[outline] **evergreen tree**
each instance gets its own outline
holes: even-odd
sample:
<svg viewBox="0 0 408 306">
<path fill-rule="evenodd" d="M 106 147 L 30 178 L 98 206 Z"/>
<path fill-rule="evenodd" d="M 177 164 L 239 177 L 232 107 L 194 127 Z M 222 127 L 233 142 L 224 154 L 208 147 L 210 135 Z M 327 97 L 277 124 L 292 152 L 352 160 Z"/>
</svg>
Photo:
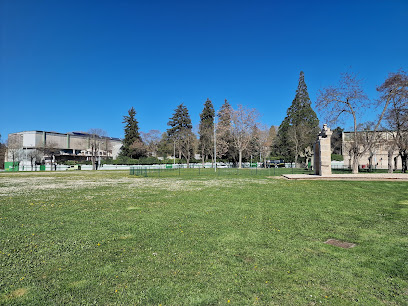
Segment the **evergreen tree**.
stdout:
<svg viewBox="0 0 408 306">
<path fill-rule="evenodd" d="M 189 166 L 189 162 L 193 153 L 194 146 L 195 142 L 195 137 L 192 131 L 192 125 L 188 110 L 182 103 L 176 109 L 173 115 L 168 123 L 167 123 L 170 127 L 167 131 L 168 136 L 174 143 L 177 150 L 179 154 L 179 158 L 184 157 L 187 162 L 187 166 Z"/>
<path fill-rule="evenodd" d="M 319 131 L 319 121 L 311 106 L 311 102 L 308 93 L 303 71 L 301 71 L 295 97 L 291 105 L 287 111 L 287 115 L 279 127 L 277 137 L 275 144 L 275 154 L 283 156 L 287 158 L 293 158 L 296 163 L 299 156 L 304 155 L 308 148 L 310 149 L 315 141 Z"/>
<path fill-rule="evenodd" d="M 200 115 L 199 134 L 200 138 L 199 139 L 199 147 L 201 154 L 202 160 L 203 165 L 208 157 L 213 157 L 214 153 L 214 122 L 215 113 L 212 102 L 208 98 L 204 105 L 204 109 Z"/>
<path fill-rule="evenodd" d="M 122 143 L 122 146 L 120 156 L 134 158 L 138 158 L 143 155 L 142 150 L 136 149 L 134 147 L 140 147 L 142 140 L 139 131 L 138 122 L 135 117 L 136 113 L 135 109 L 133 107 L 128 111 L 128 115 L 123 117 L 124 119 L 123 123 L 125 123 L 124 134 L 125 132 L 125 137 Z"/>
<path fill-rule="evenodd" d="M 237 156 L 236 151 L 234 147 L 231 132 L 231 126 L 232 114 L 233 110 L 231 106 L 226 99 L 224 103 L 218 112 L 217 116 L 218 118 L 218 122 L 216 130 L 216 148 L 217 158 L 226 159 L 230 161 L 235 161 Z"/>
</svg>

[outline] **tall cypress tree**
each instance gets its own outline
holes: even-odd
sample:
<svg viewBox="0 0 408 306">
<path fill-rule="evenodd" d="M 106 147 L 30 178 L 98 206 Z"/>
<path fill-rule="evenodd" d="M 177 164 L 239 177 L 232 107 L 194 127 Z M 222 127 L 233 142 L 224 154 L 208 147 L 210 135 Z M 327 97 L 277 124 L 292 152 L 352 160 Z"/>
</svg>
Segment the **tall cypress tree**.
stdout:
<svg viewBox="0 0 408 306">
<path fill-rule="evenodd" d="M 133 107 L 128 111 L 128 115 L 123 117 L 125 125 L 124 131 L 125 135 L 124 139 L 122 142 L 122 146 L 120 155 L 132 158 L 138 158 L 140 154 L 137 153 L 132 147 L 136 142 L 143 143 L 139 131 L 138 122 L 135 117 L 136 113 L 135 109 Z"/>
<path fill-rule="evenodd" d="M 295 97 L 291 105 L 287 111 L 287 115 L 284 119 L 279 127 L 275 147 L 276 153 L 277 153 L 287 158 L 292 158 L 296 161 L 301 154 L 304 154 L 306 148 L 312 146 L 319 132 L 319 121 L 316 114 L 312 108 L 306 85 L 304 78 L 304 72 L 301 70 Z"/>
<path fill-rule="evenodd" d="M 213 140 L 214 126 L 214 121 L 215 113 L 213 105 L 211 101 L 207 97 L 207 100 L 204 105 L 203 111 L 200 115 L 199 134 L 200 138 L 199 139 L 199 147 L 201 154 L 203 164 L 208 157 L 209 156 L 213 156 L 213 149 L 214 144 Z"/>
</svg>

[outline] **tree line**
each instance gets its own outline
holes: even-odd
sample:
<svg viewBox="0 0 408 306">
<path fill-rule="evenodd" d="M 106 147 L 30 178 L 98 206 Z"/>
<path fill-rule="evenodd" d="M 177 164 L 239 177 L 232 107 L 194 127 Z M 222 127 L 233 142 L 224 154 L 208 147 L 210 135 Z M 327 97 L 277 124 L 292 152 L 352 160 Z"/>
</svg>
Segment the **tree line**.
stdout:
<svg viewBox="0 0 408 306">
<path fill-rule="evenodd" d="M 121 158 L 138 158 L 150 155 L 166 157 L 171 156 L 183 159 L 189 164 L 195 153 L 199 153 L 202 163 L 211 162 L 219 160 L 235 163 L 238 167 L 242 167 L 242 162 L 251 160 L 263 162 L 265 165 L 267 159 L 272 157 L 296 161 L 307 161 L 312 155 L 311 145 L 315 140 L 319 130 L 319 121 L 311 106 L 311 102 L 308 94 L 303 72 L 301 72 L 295 98 L 287 112 L 286 116 L 279 128 L 273 126 L 269 127 L 259 122 L 259 112 L 255 109 L 239 105 L 234 109 L 226 99 L 217 114 L 210 99 L 206 100 L 201 113 L 197 136 L 195 135 L 187 107 L 183 104 L 178 105 L 168 123 L 169 128 L 162 134 L 157 130 L 152 130 L 147 133 L 139 132 L 138 122 L 136 118 L 136 112 L 133 107 L 128 111 L 128 115 L 124 116 L 125 134 L 122 150 L 120 154 Z"/>
<path fill-rule="evenodd" d="M 132 107 L 124 117 L 125 129 L 125 136 L 120 158 L 138 158 L 146 156 L 171 156 L 185 160 L 188 165 L 198 152 L 202 163 L 218 160 L 232 162 L 241 167 L 243 161 L 254 160 L 264 162 L 268 159 L 283 159 L 307 166 L 313 154 L 313 146 L 320 129 L 320 122 L 311 104 L 303 72 L 300 72 L 297 90 L 293 101 L 279 127 L 262 125 L 259 121 L 260 116 L 257 110 L 240 104 L 234 109 L 226 99 L 217 114 L 210 98 L 205 101 L 200 117 L 197 136 L 194 132 L 187 106 L 179 104 L 169 119 L 167 132 L 161 133 L 157 129 L 144 133 L 139 131 L 135 108 Z M 361 80 L 355 73 L 342 73 L 338 84 L 320 89 L 317 96 L 316 107 L 330 126 L 342 125 L 347 120 L 353 120 L 352 137 L 347 142 L 346 149 L 352 158 L 352 173 L 358 172 L 359 161 L 364 154 L 369 154 L 369 160 L 374 155 L 375 147 L 379 144 L 385 145 L 389 154 L 389 171 L 392 172 L 391 157 L 397 153 L 401 158 L 403 171 L 407 171 L 408 147 L 408 74 L 401 70 L 389 75 L 382 85 L 376 87 L 380 97 L 371 101 L 364 91 Z M 341 136 L 344 128 L 338 127 L 333 130 L 332 141 L 332 152 L 340 155 L 342 149 Z M 376 122 L 359 122 L 362 113 L 369 111 L 377 116 Z M 384 142 L 383 132 L 388 132 L 391 137 Z"/>
<path fill-rule="evenodd" d="M 275 127 L 267 128 L 258 121 L 259 115 L 256 110 L 239 105 L 235 110 L 226 99 L 217 114 L 211 100 L 207 98 L 200 116 L 200 122 L 198 128 L 198 138 L 194 132 L 188 109 L 184 104 L 178 105 L 168 123 L 169 128 L 162 134 L 157 130 L 152 130 L 147 133 L 139 132 L 138 122 L 135 117 L 136 113 L 133 107 L 128 111 L 128 115 L 124 116 L 125 132 L 120 158 L 127 157 L 136 159 L 141 157 L 150 156 L 163 157 L 172 156 L 179 159 L 184 159 L 188 166 L 198 152 L 202 163 L 211 162 L 221 160 L 235 163 L 241 167 L 243 161 L 250 159 L 250 155 L 260 161 L 265 161 L 270 152 L 271 145 L 276 134 Z"/>
<path fill-rule="evenodd" d="M 166 157 L 170 156 L 183 160 L 188 164 L 192 161 L 205 163 L 219 161 L 231 162 L 242 168 L 242 162 L 254 160 L 266 164 L 266 159 L 282 159 L 307 166 L 313 154 L 313 145 L 320 130 L 320 122 L 312 106 L 306 85 L 304 72 L 300 72 L 298 84 L 294 98 L 282 122 L 278 127 L 261 124 L 259 112 L 255 109 L 240 105 L 234 109 L 226 99 L 217 113 L 210 98 L 204 102 L 197 133 L 194 132 L 188 109 L 184 104 L 178 105 L 167 123 L 168 128 L 163 134 L 158 130 L 151 130 L 145 133 L 140 131 L 136 117 L 136 110 L 132 107 L 124 117 L 124 138 L 118 162 L 132 159 Z M 352 172 L 357 173 L 361 157 L 368 154 L 369 168 L 373 167 L 373 157 L 378 146 L 385 148 L 388 153 L 388 168 L 390 173 L 397 168 L 395 154 L 401 158 L 403 172 L 407 172 L 408 162 L 408 73 L 402 70 L 389 74 L 385 81 L 377 87 L 378 97 L 374 99 L 369 99 L 357 74 L 349 72 L 341 74 L 337 84 L 319 89 L 315 105 L 330 126 L 340 125 L 334 129 L 332 137 L 332 151 L 338 156 L 343 153 L 342 148 L 346 150 L 352 160 Z M 106 132 L 100 129 L 92 129 L 88 131 L 92 155 L 92 165 L 96 168 L 98 151 L 108 146 Z M 21 146 L 10 138 L 5 144 L 0 144 L 0 155 L 4 156 L 6 146 L 13 161 Z M 348 120 L 352 121 L 351 135 L 346 144 L 342 145 L 342 126 Z M 42 155 L 53 156 L 59 149 L 51 144 L 40 149 Z M 377 115 L 376 120 L 364 122 L 360 119 L 365 111 Z M 34 150 L 29 156 L 33 164 L 39 158 Z M 200 161 L 194 159 L 197 152 L 200 156 Z M 386 138 L 383 133 L 389 133 Z"/>
</svg>

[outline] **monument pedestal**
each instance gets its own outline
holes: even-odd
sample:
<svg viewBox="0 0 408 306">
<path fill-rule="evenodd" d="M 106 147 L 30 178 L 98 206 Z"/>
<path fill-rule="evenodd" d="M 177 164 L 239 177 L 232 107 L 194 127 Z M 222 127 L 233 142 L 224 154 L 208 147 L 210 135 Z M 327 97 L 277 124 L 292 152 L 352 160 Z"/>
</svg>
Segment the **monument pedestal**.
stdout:
<svg viewBox="0 0 408 306">
<path fill-rule="evenodd" d="M 314 163 L 315 175 L 326 176 L 332 174 L 331 169 L 331 139 L 332 131 L 327 126 L 327 124 L 323 124 L 323 128 L 319 134 L 318 139 L 314 146 Z"/>
</svg>

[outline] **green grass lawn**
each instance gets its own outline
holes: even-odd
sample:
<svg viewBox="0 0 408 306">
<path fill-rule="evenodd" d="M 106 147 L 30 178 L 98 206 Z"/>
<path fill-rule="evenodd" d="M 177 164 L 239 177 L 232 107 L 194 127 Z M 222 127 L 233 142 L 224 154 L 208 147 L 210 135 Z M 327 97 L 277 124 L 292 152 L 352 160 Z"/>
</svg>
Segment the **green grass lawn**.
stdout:
<svg viewBox="0 0 408 306">
<path fill-rule="evenodd" d="M 0 304 L 46 305 L 50 304 L 201 305 L 225 304 L 236 305 L 359 304 L 364 305 L 387 304 L 408 305 L 408 182 L 289 181 L 263 175 L 219 175 L 182 176 L 138 177 L 122 171 L 77 172 L 65 173 L 12 173 L 0 175 Z M 344 249 L 323 243 L 330 238 L 356 243 L 353 249 Z"/>
</svg>

